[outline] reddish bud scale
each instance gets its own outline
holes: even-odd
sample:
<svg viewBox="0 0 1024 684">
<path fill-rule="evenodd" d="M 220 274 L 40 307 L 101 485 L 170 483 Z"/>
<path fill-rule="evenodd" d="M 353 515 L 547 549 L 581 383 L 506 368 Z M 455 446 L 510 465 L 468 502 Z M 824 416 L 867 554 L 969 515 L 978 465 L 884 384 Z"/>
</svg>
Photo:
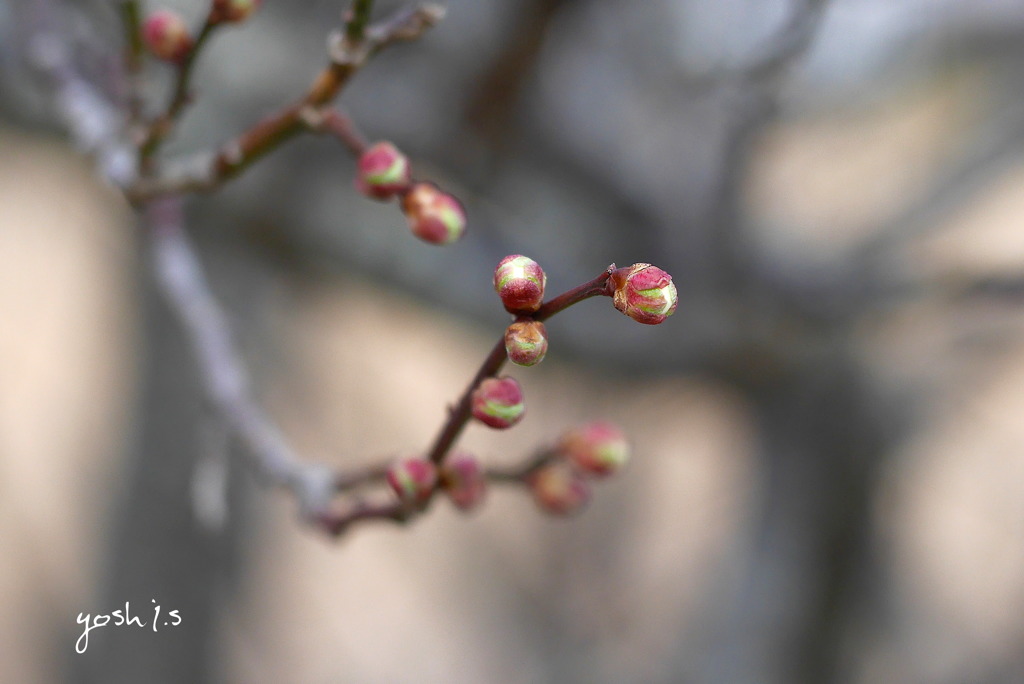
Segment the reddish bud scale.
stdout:
<svg viewBox="0 0 1024 684">
<path fill-rule="evenodd" d="M 397 461 L 389 467 L 386 473 L 386 479 L 388 484 L 396 494 L 401 501 L 410 504 L 421 504 L 426 502 L 430 497 L 437 483 L 438 475 L 436 467 L 429 461 L 418 458 L 410 458 Z"/>
<path fill-rule="evenodd" d="M 386 141 L 374 144 L 361 155 L 357 166 L 356 187 L 363 195 L 380 200 L 388 200 L 407 189 L 410 182 L 409 160 L 391 143 Z"/>
<path fill-rule="evenodd" d="M 554 462 L 543 467 L 531 474 L 527 481 L 535 502 L 542 510 L 551 514 L 565 516 L 580 512 L 590 500 L 591 490 L 589 483 L 576 471 L 565 462 Z"/>
<path fill-rule="evenodd" d="M 507 329 L 505 335 L 505 343 L 507 355 L 510 361 L 520 366 L 532 366 L 542 361 L 546 354 L 548 347 L 548 340 L 545 326 L 541 322 L 527 319 L 514 322 Z"/>
<path fill-rule="evenodd" d="M 605 477 L 618 471 L 628 461 L 630 450 L 629 445 L 623 432 L 610 423 L 598 421 L 571 430 L 564 434 L 556 446 L 557 451 L 570 463 L 581 472 L 598 477 Z"/>
<path fill-rule="evenodd" d="M 510 255 L 500 261 L 494 273 L 494 286 L 506 309 L 512 313 L 532 313 L 539 309 L 543 301 L 546 278 L 546 274 L 537 262 L 523 255 Z"/>
<path fill-rule="evenodd" d="M 211 11 L 210 18 L 213 23 L 225 22 L 236 23 L 244 21 L 259 8 L 262 0 L 214 0 Z"/>
<path fill-rule="evenodd" d="M 649 324 L 659 324 L 674 312 L 678 303 L 678 293 L 670 275 L 661 269 L 645 263 L 639 263 L 627 268 L 619 269 L 612 274 L 610 279 L 613 289 L 613 302 L 616 309 L 640 323 Z"/>
<path fill-rule="evenodd" d="M 499 378 L 488 378 L 482 381 L 472 396 L 472 414 L 476 419 L 493 428 L 504 429 L 511 427 L 520 421 L 525 413 L 525 405 L 521 388 L 518 382 L 509 376 Z"/>
<path fill-rule="evenodd" d="M 464 210 L 458 200 L 429 183 L 415 183 L 403 197 L 402 208 L 407 217 L 411 231 L 419 238 L 432 244 L 444 245 L 456 241 L 464 234 L 466 227 L 466 218 Z"/>
<path fill-rule="evenodd" d="M 468 511 L 480 505 L 485 498 L 487 489 L 484 471 L 481 462 L 471 455 L 462 452 L 453 454 L 447 458 L 440 471 L 440 482 L 446 494 L 457 508 L 464 511 Z"/>
<path fill-rule="evenodd" d="M 159 59 L 172 62 L 181 62 L 189 53 L 193 46 L 193 40 L 183 19 L 175 12 L 168 10 L 158 10 L 147 17 L 141 28 L 143 41 L 151 53 Z"/>
</svg>

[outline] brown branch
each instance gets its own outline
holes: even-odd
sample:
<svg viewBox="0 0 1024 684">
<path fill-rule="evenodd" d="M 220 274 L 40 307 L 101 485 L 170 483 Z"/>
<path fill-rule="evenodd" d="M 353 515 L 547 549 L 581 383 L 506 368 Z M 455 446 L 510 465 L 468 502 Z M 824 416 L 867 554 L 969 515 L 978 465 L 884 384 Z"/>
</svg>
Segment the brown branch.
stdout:
<svg viewBox="0 0 1024 684">
<path fill-rule="evenodd" d="M 472 395 L 474 391 L 484 379 L 495 376 L 501 368 L 507 357 L 503 335 L 491 350 L 456 404 L 450 409 L 449 416 L 427 454 L 427 459 L 436 464 L 442 463 L 445 457 L 470 419 L 472 411 Z M 566 292 L 545 303 L 533 316 L 534 320 L 544 321 L 574 304 L 594 296 L 611 294 L 607 291 L 608 278 L 614 269 L 614 264 L 592 280 Z"/>
<path fill-rule="evenodd" d="M 191 159 L 183 169 L 140 180 L 127 190 L 128 197 L 135 203 L 163 194 L 189 192 L 208 192 L 240 174 L 256 161 L 300 133 L 317 130 L 324 117 L 324 110 L 373 54 L 391 44 L 416 38 L 442 18 L 445 13 L 441 7 L 429 3 L 400 12 L 379 24 L 371 25 L 365 30 L 363 40 L 355 44 L 339 31 L 332 36 L 330 47 L 331 63 L 318 74 L 306 94 L 293 103 L 267 116 L 234 139 L 224 144 L 212 156 L 204 155 L 200 169 L 193 169 L 194 163 Z"/>
<path fill-rule="evenodd" d="M 188 53 L 178 66 L 172 94 L 165 112 L 151 123 L 140 146 L 140 157 L 144 162 L 156 152 L 162 143 L 172 131 L 184 109 L 192 101 L 191 88 L 191 80 L 198 57 L 213 31 L 219 24 L 208 17 Z"/>
</svg>

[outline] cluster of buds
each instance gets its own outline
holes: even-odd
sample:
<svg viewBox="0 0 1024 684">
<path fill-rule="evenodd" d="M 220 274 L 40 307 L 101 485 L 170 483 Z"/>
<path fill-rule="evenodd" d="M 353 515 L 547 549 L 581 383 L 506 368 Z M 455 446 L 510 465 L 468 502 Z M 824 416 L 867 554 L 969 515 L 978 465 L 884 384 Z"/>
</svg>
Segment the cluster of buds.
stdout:
<svg viewBox="0 0 1024 684">
<path fill-rule="evenodd" d="M 162 9 L 154 12 L 147 17 L 143 23 L 141 29 L 142 39 L 147 48 L 155 57 L 168 62 L 179 63 L 183 61 L 192 50 L 195 42 L 183 18 L 178 14 L 170 10 Z"/>
<path fill-rule="evenodd" d="M 569 515 L 579 511 L 587 504 L 591 496 L 591 480 L 605 478 L 617 472 L 629 458 L 629 445 L 623 433 L 615 425 L 600 421 L 578 427 L 565 433 L 555 446 L 547 462 L 529 474 L 526 479 L 536 504 L 544 511 L 555 515 Z"/>
<path fill-rule="evenodd" d="M 464 234 L 466 227 L 466 216 L 462 205 L 451 195 L 442 191 L 433 184 L 425 182 L 412 182 L 408 158 L 390 142 L 382 141 L 371 146 L 362 153 L 358 161 L 355 183 L 357 190 L 365 196 L 382 201 L 387 201 L 401 196 L 401 207 L 407 218 L 410 229 L 415 236 L 431 244 L 444 245 L 456 241 Z"/>
</svg>

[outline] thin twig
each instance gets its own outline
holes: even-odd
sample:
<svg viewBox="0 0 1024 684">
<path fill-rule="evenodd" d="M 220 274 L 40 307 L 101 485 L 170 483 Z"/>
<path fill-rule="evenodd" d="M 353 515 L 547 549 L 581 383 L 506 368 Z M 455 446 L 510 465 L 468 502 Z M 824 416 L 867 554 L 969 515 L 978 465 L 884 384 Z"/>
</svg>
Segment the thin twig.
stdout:
<svg viewBox="0 0 1024 684">
<path fill-rule="evenodd" d="M 259 159 L 300 133 L 316 130 L 323 118 L 323 111 L 373 54 L 397 41 L 412 40 L 443 17 L 443 8 L 429 3 L 399 13 L 366 29 L 364 40 L 357 44 L 349 43 L 342 34 L 336 34 L 331 41 L 331 62 L 314 80 L 308 91 L 295 102 L 269 115 L 232 140 L 222 145 L 216 153 L 190 158 L 184 163 L 171 164 L 172 171 L 150 178 L 142 178 L 125 192 L 135 204 L 163 194 L 190 192 L 208 192 L 243 172 Z"/>
<path fill-rule="evenodd" d="M 168 105 L 164 113 L 152 122 L 140 147 L 140 155 L 144 161 L 153 155 L 172 130 L 184 109 L 191 102 L 191 80 L 198 57 L 214 30 L 219 24 L 208 17 L 183 61 L 178 66 L 173 89 Z"/>
</svg>

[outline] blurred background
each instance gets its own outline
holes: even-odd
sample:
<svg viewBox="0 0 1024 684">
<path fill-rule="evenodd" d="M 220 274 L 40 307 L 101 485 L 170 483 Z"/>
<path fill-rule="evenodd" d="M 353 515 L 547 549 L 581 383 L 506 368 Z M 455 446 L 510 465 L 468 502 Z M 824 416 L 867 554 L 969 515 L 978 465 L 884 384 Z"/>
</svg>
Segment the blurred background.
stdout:
<svg viewBox="0 0 1024 684">
<path fill-rule="evenodd" d="M 673 274 L 681 295 L 677 314 L 659 327 L 638 326 L 601 300 L 587 301 L 550 322 L 551 351 L 542 366 L 511 371 L 525 386 L 529 414 L 513 432 L 496 434 L 471 426 L 461 442 L 491 463 L 513 463 L 572 424 L 599 417 L 617 421 L 634 439 L 635 456 L 624 475 L 600 487 L 587 512 L 566 521 L 543 516 L 522 491 L 494 490 L 486 508 L 467 518 L 442 504 L 408 528 L 370 524 L 333 543 L 300 525 L 288 496 L 260 489 L 204 400 L 189 347 L 156 288 L 132 211 L 67 141 L 44 83 L 26 63 L 30 0 L 0 0 L 0 548 L 0 675 L 10 682 L 865 682 L 1024 682 L 1024 45 L 1024 5 L 1018 0 L 491 0 L 448 0 L 448 17 L 419 42 L 384 52 L 359 74 L 340 100 L 370 139 L 390 139 L 412 156 L 415 175 L 435 180 L 465 201 L 472 222 L 464 241 L 442 250 L 410 238 L 399 210 L 360 198 L 352 188 L 353 160 L 329 139 L 299 138 L 214 195 L 189 201 L 189 226 L 267 405 L 306 457 L 341 469 L 423 449 L 507 320 L 489 284 L 493 266 L 509 252 L 531 255 L 547 269 L 550 293 L 584 282 L 609 264 L 651 261 Z M 247 25 L 218 34 L 198 66 L 197 102 L 168 151 L 206 150 L 301 94 L 325 60 L 326 27 L 338 24 L 344 1 L 268 2 Z M 61 17 L 85 73 L 106 89 L 119 44 L 115 2 L 67 2 Z M 75 654 L 79 614 L 109 613 L 127 602 L 145 618 L 156 604 L 181 613 L 182 625 L 160 629 L 95 628 L 85 655 Z M 168 70 L 153 64 L 145 82 L 156 103 L 166 98 Z M 206 3 L 166 1 L 198 25 Z M 380 0 L 380 15 L 401 5 Z"/>
</svg>

